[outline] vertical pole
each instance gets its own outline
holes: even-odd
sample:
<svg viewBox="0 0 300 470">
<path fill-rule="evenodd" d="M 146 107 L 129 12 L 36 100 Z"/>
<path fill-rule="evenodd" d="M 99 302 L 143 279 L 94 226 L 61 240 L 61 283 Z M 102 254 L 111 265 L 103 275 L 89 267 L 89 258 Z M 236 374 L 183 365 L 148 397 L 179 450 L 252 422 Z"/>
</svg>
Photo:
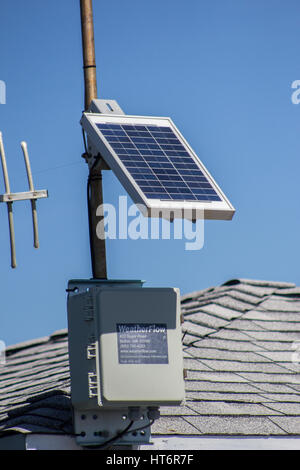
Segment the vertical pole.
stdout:
<svg viewBox="0 0 300 470">
<path fill-rule="evenodd" d="M 104 236 L 98 237 L 96 233 L 96 228 L 97 224 L 96 213 L 97 208 L 103 204 L 102 174 L 100 170 L 95 170 L 91 169 L 88 178 L 88 210 L 90 237 L 90 246 L 92 265 L 93 278 L 100 279 L 107 279 L 105 239 Z M 83 60 L 85 95 L 85 110 L 88 109 L 92 100 L 97 98 L 97 89 L 96 70 L 95 55 L 94 36 L 93 17 L 92 0 L 80 0 L 81 23 L 82 39 Z"/>
<path fill-rule="evenodd" d="M 27 143 L 23 141 L 21 143 L 21 147 L 23 152 L 28 182 L 30 192 L 34 192 L 34 187 L 31 169 L 30 162 L 28 154 Z M 35 199 L 31 199 L 32 216 L 33 224 L 34 244 L 34 246 L 37 250 L 39 247 L 38 224 L 37 215 L 36 201 Z"/>
<path fill-rule="evenodd" d="M 14 229 L 13 208 L 13 202 L 7 202 L 8 217 L 9 225 L 10 242 L 11 254 L 11 267 L 15 269 L 17 265 L 16 260 L 15 237 Z M 10 186 L 7 167 L 6 159 L 3 142 L 2 138 L 2 134 L 0 131 L 0 153 L 3 173 L 4 177 L 5 187 L 6 194 L 9 195 L 11 191 L 10 190 Z"/>
</svg>

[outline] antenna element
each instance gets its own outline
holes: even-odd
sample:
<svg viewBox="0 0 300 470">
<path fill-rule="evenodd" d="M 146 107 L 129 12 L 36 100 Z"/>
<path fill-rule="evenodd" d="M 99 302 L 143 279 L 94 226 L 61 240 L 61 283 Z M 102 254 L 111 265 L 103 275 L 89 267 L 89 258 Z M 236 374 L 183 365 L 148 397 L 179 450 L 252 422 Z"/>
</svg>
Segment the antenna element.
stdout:
<svg viewBox="0 0 300 470">
<path fill-rule="evenodd" d="M 29 187 L 29 191 L 16 193 L 11 193 L 9 180 L 6 159 L 3 142 L 2 134 L 0 131 L 0 152 L 5 188 L 5 193 L 0 196 L 0 201 L 7 204 L 10 240 L 11 254 L 11 267 L 15 269 L 17 265 L 16 260 L 15 237 L 14 229 L 13 210 L 13 202 L 17 201 L 30 200 L 31 202 L 33 224 L 34 244 L 35 249 L 39 247 L 38 226 L 37 217 L 36 200 L 42 198 L 48 198 L 48 190 L 35 190 L 34 188 L 32 175 L 26 142 L 21 142 L 21 147 L 23 151 Z"/>
</svg>

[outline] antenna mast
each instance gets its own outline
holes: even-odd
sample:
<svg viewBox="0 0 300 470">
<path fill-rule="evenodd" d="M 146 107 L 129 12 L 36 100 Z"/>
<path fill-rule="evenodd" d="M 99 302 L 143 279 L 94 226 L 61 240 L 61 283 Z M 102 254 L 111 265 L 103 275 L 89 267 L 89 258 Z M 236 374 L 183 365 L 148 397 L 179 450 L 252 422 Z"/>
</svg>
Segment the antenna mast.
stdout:
<svg viewBox="0 0 300 470">
<path fill-rule="evenodd" d="M 89 172 L 87 192 L 88 194 L 88 209 L 90 240 L 90 246 L 92 266 L 93 278 L 98 279 L 107 279 L 106 257 L 105 240 L 104 233 L 100 240 L 96 233 L 97 220 L 96 217 L 96 209 L 103 204 L 103 199 L 102 176 L 101 170 L 91 168 Z M 93 15 L 92 0 L 80 0 L 81 23 L 83 60 L 85 95 L 85 111 L 88 110 L 92 100 L 97 98 L 97 87 L 96 72 L 95 51 L 94 38 Z"/>
</svg>

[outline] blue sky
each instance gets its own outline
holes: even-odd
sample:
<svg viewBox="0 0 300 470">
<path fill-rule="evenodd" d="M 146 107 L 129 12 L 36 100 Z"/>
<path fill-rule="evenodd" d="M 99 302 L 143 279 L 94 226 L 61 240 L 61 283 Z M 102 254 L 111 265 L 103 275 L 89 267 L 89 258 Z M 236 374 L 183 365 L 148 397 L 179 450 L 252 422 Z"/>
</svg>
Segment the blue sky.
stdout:
<svg viewBox="0 0 300 470">
<path fill-rule="evenodd" d="M 147 286 L 173 286 L 185 293 L 220 284 L 232 278 L 265 279 L 300 283 L 299 258 L 300 219 L 299 215 L 300 187 L 299 183 L 300 161 L 300 106 L 292 103 L 292 82 L 300 78 L 299 44 L 300 36 L 300 6 L 298 1 L 260 0 L 151 0 L 112 0 L 108 2 L 94 0 L 95 41 L 99 98 L 116 99 L 126 114 L 171 117 L 236 208 L 233 221 L 205 221 L 205 247 L 198 251 L 185 251 L 185 240 L 107 240 L 108 276 L 112 279 L 144 279 Z M 14 208 L 18 268 L 11 271 L 6 207 L 0 206 L 0 296 L 1 300 L 0 339 L 10 344 L 49 334 L 67 326 L 65 289 L 70 278 L 91 278 L 86 195 L 87 168 L 82 158 L 83 146 L 79 122 L 83 106 L 83 83 L 79 1 L 4 0 L 1 5 L 0 52 L 0 79 L 6 83 L 6 104 L 0 104 L 0 129 L 3 133 L 12 191 L 23 191 L 28 189 L 20 142 L 27 141 L 36 189 L 49 189 L 49 199 L 38 201 L 40 250 L 33 249 L 30 202 L 15 203 Z M 125 191 L 110 171 L 104 174 L 104 199 L 114 204 Z M 4 193 L 4 183 L 0 177 L 0 192 Z"/>
</svg>

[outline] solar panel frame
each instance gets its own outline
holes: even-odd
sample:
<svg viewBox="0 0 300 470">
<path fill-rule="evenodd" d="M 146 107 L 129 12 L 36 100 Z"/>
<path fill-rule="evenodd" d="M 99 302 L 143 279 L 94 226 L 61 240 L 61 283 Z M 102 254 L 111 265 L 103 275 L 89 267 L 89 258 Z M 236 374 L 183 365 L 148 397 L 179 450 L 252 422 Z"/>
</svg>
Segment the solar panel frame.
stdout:
<svg viewBox="0 0 300 470">
<path fill-rule="evenodd" d="M 139 205 L 141 210 L 145 216 L 169 218 L 171 212 L 174 218 L 182 217 L 194 220 L 199 218 L 223 220 L 231 220 L 236 211 L 201 161 L 169 117 L 154 117 L 91 113 L 83 113 L 80 123 L 87 134 L 89 143 L 94 153 L 99 153 L 103 159 L 115 174 L 135 204 Z M 206 191 L 202 192 L 192 181 L 193 177 L 189 175 L 189 192 L 182 186 L 179 190 L 177 187 L 179 183 L 178 175 L 174 176 L 174 190 L 164 190 L 175 198 L 176 192 L 179 199 L 161 199 L 145 196 L 151 192 L 146 193 L 137 182 L 141 179 L 133 178 L 132 173 L 137 175 L 140 168 L 148 168 L 147 157 L 151 158 L 151 170 L 157 168 L 155 175 L 166 175 L 165 179 L 159 179 L 166 185 L 164 180 L 172 178 L 173 165 L 180 176 L 186 172 L 190 173 L 187 165 L 196 165 L 197 169 L 203 173 L 203 184 L 208 183 Z M 184 164 L 184 156 L 176 155 L 171 161 L 171 156 L 166 153 L 173 149 L 164 148 L 163 152 L 165 159 L 161 167 L 162 157 L 157 156 L 157 164 L 154 168 L 155 148 L 147 149 L 142 140 L 147 138 L 142 135 L 143 131 L 141 127 L 135 136 L 131 126 L 140 126 L 152 127 L 151 133 L 155 134 L 154 139 L 159 146 L 164 144 L 168 148 L 169 143 L 159 141 L 158 131 L 159 127 L 171 130 L 166 132 L 173 133 L 188 154 L 190 162 Z M 121 148 L 119 140 L 114 138 L 119 131 L 102 130 L 98 127 L 104 124 L 126 126 L 131 128 L 127 130 L 126 148 Z M 190 192 L 196 197 L 201 197 L 204 193 L 208 196 L 211 188 L 216 193 L 220 200 L 200 200 L 192 199 Z M 129 168 L 133 168 L 135 160 L 133 159 L 135 150 L 137 154 L 137 171 L 130 173 Z M 126 153 L 126 149 L 130 149 L 131 160 L 130 166 L 126 166 Z M 149 186 L 153 191 L 157 185 L 153 181 Z M 125 136 L 119 132 L 119 137 L 125 140 Z M 165 194 L 156 190 L 155 190 L 154 194 Z M 168 181 L 168 188 L 172 187 L 171 181 Z M 145 189 L 148 183 L 142 185 Z"/>
</svg>

